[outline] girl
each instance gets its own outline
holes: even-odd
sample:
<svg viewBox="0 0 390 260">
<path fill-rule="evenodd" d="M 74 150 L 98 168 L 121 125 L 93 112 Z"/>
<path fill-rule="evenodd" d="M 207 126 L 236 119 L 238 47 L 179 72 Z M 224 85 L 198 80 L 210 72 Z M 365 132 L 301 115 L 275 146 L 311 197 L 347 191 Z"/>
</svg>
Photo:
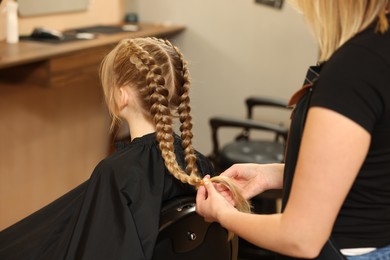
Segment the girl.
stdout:
<svg viewBox="0 0 390 260">
<path fill-rule="evenodd" d="M 152 38 L 123 39 L 103 60 L 100 71 L 100 77 L 107 105 L 112 116 L 112 129 L 121 121 L 126 121 L 130 130 L 129 141 L 119 145 L 117 151 L 99 163 L 96 167 L 90 179 L 51 204 L 0 233 L 0 260 L 15 259 L 25 260 L 32 259 L 46 260 L 61 259 L 91 259 L 95 260 L 120 259 L 151 259 L 158 233 L 161 204 L 165 201 L 177 196 L 194 194 L 205 174 L 214 174 L 214 170 L 206 157 L 195 151 L 192 145 L 192 126 L 189 101 L 190 78 L 187 64 L 179 50 L 168 41 Z M 179 117 L 181 137 L 173 132 L 173 120 Z M 248 204 L 243 200 L 248 210 Z"/>
</svg>

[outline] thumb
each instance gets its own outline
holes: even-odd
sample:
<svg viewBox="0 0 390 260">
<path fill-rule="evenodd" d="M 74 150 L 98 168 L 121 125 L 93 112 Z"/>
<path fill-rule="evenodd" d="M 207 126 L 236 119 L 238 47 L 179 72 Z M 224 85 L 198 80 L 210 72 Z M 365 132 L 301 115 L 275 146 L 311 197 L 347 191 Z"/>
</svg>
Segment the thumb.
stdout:
<svg viewBox="0 0 390 260">
<path fill-rule="evenodd" d="M 205 200 L 207 196 L 206 192 L 207 194 L 207 192 L 204 186 L 200 186 L 197 192 L 196 199 L 197 202 L 203 200 Z"/>
<path fill-rule="evenodd" d="M 203 179 L 204 183 L 204 186 L 206 190 L 208 195 L 210 195 L 216 192 L 214 185 L 211 183 L 210 179 L 206 178 Z"/>
</svg>

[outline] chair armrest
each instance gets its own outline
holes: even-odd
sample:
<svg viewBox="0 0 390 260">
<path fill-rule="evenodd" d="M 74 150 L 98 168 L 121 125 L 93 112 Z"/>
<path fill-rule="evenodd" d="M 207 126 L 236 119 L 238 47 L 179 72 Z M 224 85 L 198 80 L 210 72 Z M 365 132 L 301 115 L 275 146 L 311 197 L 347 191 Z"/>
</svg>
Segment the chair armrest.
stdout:
<svg viewBox="0 0 390 260">
<path fill-rule="evenodd" d="M 253 96 L 246 99 L 246 104 L 253 106 L 258 105 L 277 106 L 275 107 L 287 108 L 288 106 L 288 101 L 280 98 L 274 98 L 255 96 Z"/>
<path fill-rule="evenodd" d="M 247 118 L 252 118 L 253 112 L 253 107 L 258 106 L 263 106 L 274 107 L 279 108 L 290 109 L 288 106 L 288 101 L 280 98 L 274 98 L 255 96 L 254 96 L 247 98 L 245 101 L 247 108 Z"/>
<path fill-rule="evenodd" d="M 255 120 L 249 119 L 239 119 L 228 117 L 212 117 L 209 122 L 212 128 L 213 129 L 218 130 L 218 128 L 223 127 L 244 128 L 255 129 L 275 132 L 276 133 L 282 135 L 286 134 L 288 130 L 286 127 L 279 125 L 269 123 L 261 122 Z"/>
<path fill-rule="evenodd" d="M 288 132 L 288 128 L 280 125 L 273 124 L 262 122 L 257 121 L 249 119 L 237 119 L 229 117 L 212 117 L 209 121 L 211 127 L 212 133 L 213 151 L 210 157 L 214 159 L 219 155 L 219 143 L 217 133 L 219 128 L 223 127 L 238 128 L 242 128 L 246 130 L 250 129 L 254 129 L 268 131 L 272 132 L 283 137 L 284 141 L 286 141 Z"/>
</svg>

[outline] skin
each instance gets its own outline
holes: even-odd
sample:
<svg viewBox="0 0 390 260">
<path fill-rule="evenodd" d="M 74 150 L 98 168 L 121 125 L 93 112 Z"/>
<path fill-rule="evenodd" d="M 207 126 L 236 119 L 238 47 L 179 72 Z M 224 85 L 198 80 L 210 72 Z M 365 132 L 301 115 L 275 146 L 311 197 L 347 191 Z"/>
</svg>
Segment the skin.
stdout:
<svg viewBox="0 0 390 260">
<path fill-rule="evenodd" d="M 231 167 L 221 174 L 228 177 L 233 178 L 238 185 L 241 193 L 245 199 L 250 199 L 255 196 L 267 190 L 274 189 L 281 189 L 283 185 L 283 178 L 284 164 L 261 164 L 248 163 L 244 164 L 236 164 Z M 222 184 L 221 186 L 215 186 L 219 192 L 228 192 Z"/>
<path fill-rule="evenodd" d="M 119 117 L 123 119 L 128 123 L 130 132 L 131 140 L 138 137 L 141 137 L 147 134 L 155 132 L 156 128 L 152 121 L 148 118 L 143 111 L 141 106 L 138 101 L 136 92 L 129 86 L 123 86 L 115 90 L 115 99 L 119 109 Z"/>
<path fill-rule="evenodd" d="M 225 199 L 226 193 L 219 193 L 220 187 L 215 187 L 205 180 L 205 185 L 199 188 L 197 196 L 197 212 L 210 222 L 216 221 L 239 236 L 261 247 L 293 257 L 310 258 L 316 257 L 329 237 L 337 215 L 356 177 L 368 151 L 371 138 L 369 133 L 362 127 L 346 117 L 331 110 L 314 106 L 309 111 L 303 136 L 295 174 L 288 203 L 283 213 L 268 215 L 247 214 L 237 211 L 232 204 Z M 264 190 L 281 186 L 283 166 L 278 164 L 270 165 L 247 165 L 243 164 L 234 166 L 222 174 L 232 177 L 241 188 L 246 197 L 249 198 Z"/>
</svg>

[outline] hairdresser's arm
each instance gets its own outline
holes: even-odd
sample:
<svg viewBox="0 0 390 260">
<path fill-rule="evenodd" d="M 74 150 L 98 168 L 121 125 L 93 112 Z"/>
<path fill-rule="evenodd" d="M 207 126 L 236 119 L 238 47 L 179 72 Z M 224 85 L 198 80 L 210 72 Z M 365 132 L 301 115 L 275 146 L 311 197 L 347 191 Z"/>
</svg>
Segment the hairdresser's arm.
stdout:
<svg viewBox="0 0 390 260">
<path fill-rule="evenodd" d="M 284 254 L 298 257 L 311 258 L 316 257 L 329 237 L 338 212 L 355 179 L 369 148 L 370 136 L 366 130 L 351 120 L 333 111 L 323 108 L 311 108 L 308 115 L 301 146 L 289 201 L 283 214 L 265 215 L 246 214 L 237 211 L 214 189 L 213 185 L 206 185 L 207 193 L 204 187 L 199 188 L 197 200 L 197 210 L 207 220 L 220 222 L 223 226 L 249 241 L 262 247 Z"/>
<path fill-rule="evenodd" d="M 272 189 L 281 189 L 283 184 L 283 178 L 284 164 L 279 163 L 271 164 L 261 164 L 248 163 L 244 164 L 236 164 L 232 166 L 225 171 L 221 175 L 227 176 L 233 179 L 239 188 L 241 193 L 245 199 L 249 199 L 267 190 Z"/>
</svg>

